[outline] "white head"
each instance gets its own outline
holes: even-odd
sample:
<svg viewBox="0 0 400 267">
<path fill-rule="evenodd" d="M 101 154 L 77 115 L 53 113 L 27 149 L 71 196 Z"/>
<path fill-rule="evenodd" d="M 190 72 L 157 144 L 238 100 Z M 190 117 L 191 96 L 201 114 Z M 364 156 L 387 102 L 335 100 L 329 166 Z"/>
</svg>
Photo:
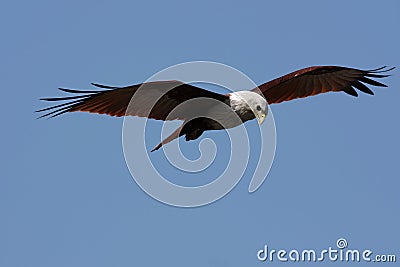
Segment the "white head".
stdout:
<svg viewBox="0 0 400 267">
<path fill-rule="evenodd" d="M 249 111 L 253 113 L 259 124 L 262 124 L 266 117 L 268 113 L 268 107 L 267 102 L 264 97 L 255 92 L 249 91 L 237 91 L 239 92 L 234 92 L 230 94 L 230 104 L 233 110 L 245 121 L 252 118 L 247 118 Z"/>
</svg>

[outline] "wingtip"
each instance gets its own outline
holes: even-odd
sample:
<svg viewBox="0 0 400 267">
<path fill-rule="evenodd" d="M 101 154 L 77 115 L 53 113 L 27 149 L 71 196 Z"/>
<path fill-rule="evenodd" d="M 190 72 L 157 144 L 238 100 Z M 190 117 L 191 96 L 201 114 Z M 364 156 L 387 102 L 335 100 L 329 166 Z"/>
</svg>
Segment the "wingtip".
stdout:
<svg viewBox="0 0 400 267">
<path fill-rule="evenodd" d="M 394 66 L 390 68 L 386 71 L 391 71 L 397 68 L 395 67 L 397 66 Z"/>
<path fill-rule="evenodd" d="M 393 67 L 387 68 L 389 67 L 385 65 L 385 66 L 380 67 L 375 69 L 369 70 L 368 71 L 368 72 L 377 73 L 382 73 L 391 71 L 395 69 L 396 68 L 395 66 Z"/>
<path fill-rule="evenodd" d="M 105 85 L 92 82 L 91 85 L 99 88 L 106 89 L 117 89 L 118 87 L 113 86 L 109 86 Z"/>
<path fill-rule="evenodd" d="M 159 149 L 160 147 L 161 149 L 162 144 L 161 143 L 155 147 L 150 151 L 153 152 Z"/>
<path fill-rule="evenodd" d="M 78 94 L 93 94 L 102 92 L 102 91 L 86 90 L 66 89 L 68 88 L 58 88 L 58 90 L 69 93 Z"/>
<path fill-rule="evenodd" d="M 48 118 L 45 119 L 49 119 L 50 118 L 46 116 L 48 115 L 47 114 L 43 114 L 45 115 L 42 115 L 38 117 L 36 117 L 36 120 L 42 119 L 46 117 Z M 34 111 L 37 112 L 39 111 Z"/>
<path fill-rule="evenodd" d="M 65 92 L 69 92 L 71 90 L 68 89 L 59 87 L 58 90 Z"/>
<path fill-rule="evenodd" d="M 343 91 L 348 94 L 355 97 L 358 97 L 358 94 L 356 90 L 355 90 L 350 86 L 345 88 L 344 87 Z"/>
</svg>

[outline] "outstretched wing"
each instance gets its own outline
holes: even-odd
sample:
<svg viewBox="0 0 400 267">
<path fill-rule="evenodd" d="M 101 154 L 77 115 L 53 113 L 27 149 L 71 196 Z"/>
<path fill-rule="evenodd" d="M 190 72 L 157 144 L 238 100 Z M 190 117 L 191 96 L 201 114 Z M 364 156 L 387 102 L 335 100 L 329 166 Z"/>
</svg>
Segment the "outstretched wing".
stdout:
<svg viewBox="0 0 400 267">
<path fill-rule="evenodd" d="M 369 78 L 383 78 L 391 75 L 383 74 L 394 69 L 394 67 L 389 69 L 385 66 L 374 70 L 362 70 L 351 68 L 336 66 L 315 66 L 296 71 L 263 84 L 252 90 L 258 93 L 258 88 L 262 92 L 269 104 L 278 103 L 291 100 L 298 98 L 302 98 L 328 92 L 335 92 L 342 91 L 353 96 L 358 96 L 356 89 L 368 94 L 375 94 L 364 84 L 383 87 L 387 87 L 386 85 Z"/>
<path fill-rule="evenodd" d="M 47 98 L 40 99 L 46 101 L 66 101 L 66 102 L 36 111 L 39 112 L 48 112 L 38 118 L 47 117 L 55 117 L 64 113 L 79 111 L 103 114 L 107 114 L 113 116 L 123 116 L 128 115 L 144 117 L 161 120 L 170 120 L 179 119 L 184 120 L 184 114 L 181 113 L 174 116 L 168 116 L 172 110 L 180 104 L 190 99 L 202 97 L 216 99 L 222 101 L 226 100 L 229 96 L 216 93 L 191 85 L 183 83 L 179 81 L 156 81 L 124 87 L 112 87 L 93 83 L 94 86 L 104 89 L 99 91 L 86 91 L 58 88 L 62 91 L 77 95 L 65 97 Z M 133 105 L 129 105 L 131 98 L 135 96 Z"/>
</svg>

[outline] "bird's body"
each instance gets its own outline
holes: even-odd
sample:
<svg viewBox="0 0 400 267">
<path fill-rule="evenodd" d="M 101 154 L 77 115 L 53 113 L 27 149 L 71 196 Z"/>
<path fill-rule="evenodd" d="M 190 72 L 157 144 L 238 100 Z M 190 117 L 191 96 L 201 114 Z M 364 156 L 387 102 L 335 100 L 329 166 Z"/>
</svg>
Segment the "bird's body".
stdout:
<svg viewBox="0 0 400 267">
<path fill-rule="evenodd" d="M 204 131 L 213 130 L 219 130 L 233 128 L 240 125 L 249 120 L 256 118 L 260 124 L 264 121 L 268 111 L 267 103 L 265 99 L 257 93 L 249 91 L 240 91 L 228 94 L 226 99 L 221 102 L 204 99 L 194 100 L 183 106 L 183 113 L 187 116 L 177 137 L 185 135 L 186 141 L 194 140 L 200 137 Z M 164 140 L 156 149 L 165 144 Z M 254 106 L 254 110 L 250 108 Z"/>
<path fill-rule="evenodd" d="M 365 84 L 383 87 L 387 86 L 369 78 L 382 78 L 390 76 L 382 73 L 392 70 L 385 67 L 373 70 L 360 70 L 351 68 L 332 66 L 317 66 L 299 70 L 263 84 L 249 91 L 240 91 L 224 95 L 213 92 L 188 84 L 177 81 L 163 81 L 151 82 L 124 87 L 114 87 L 92 84 L 106 90 L 94 91 L 85 91 L 66 89 L 59 90 L 79 95 L 75 96 L 56 98 L 45 98 L 41 100 L 50 101 L 66 101 L 68 102 L 39 110 L 38 112 L 48 111 L 43 117 L 54 117 L 67 112 L 81 111 L 118 116 L 138 116 L 161 120 L 182 120 L 184 124 L 152 150 L 157 150 L 165 144 L 181 136 L 185 136 L 186 140 L 194 140 L 201 136 L 204 131 L 226 129 L 235 127 L 249 120 L 256 118 L 261 125 L 268 113 L 268 104 L 272 104 L 327 92 L 335 92 L 342 91 L 354 96 L 358 96 L 356 89 L 368 94 L 374 94 Z"/>
</svg>

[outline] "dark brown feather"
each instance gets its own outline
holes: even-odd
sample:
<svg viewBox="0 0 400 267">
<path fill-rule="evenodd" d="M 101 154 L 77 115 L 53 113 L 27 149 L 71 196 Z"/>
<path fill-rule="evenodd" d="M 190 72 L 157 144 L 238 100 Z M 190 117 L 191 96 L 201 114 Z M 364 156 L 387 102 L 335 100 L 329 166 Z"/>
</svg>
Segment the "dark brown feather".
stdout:
<svg viewBox="0 0 400 267">
<path fill-rule="evenodd" d="M 258 89 L 262 92 L 269 104 L 279 103 L 285 101 L 316 95 L 321 93 L 342 91 L 354 96 L 358 96 L 356 89 L 368 94 L 373 94 L 372 90 L 368 88 L 365 84 L 381 87 L 387 87 L 386 85 L 369 78 L 383 78 L 391 75 L 381 74 L 392 70 L 395 68 L 386 68 L 386 66 L 371 70 L 362 70 L 351 68 L 336 66 L 315 66 L 298 70 L 258 86 Z M 257 88 L 252 91 L 258 92 Z"/>
<path fill-rule="evenodd" d="M 109 90 L 97 91 L 82 91 L 71 89 L 59 89 L 69 93 L 81 93 L 77 96 L 50 98 L 44 98 L 41 100 L 50 101 L 68 101 L 68 102 L 42 109 L 36 112 L 49 111 L 40 117 L 54 117 L 69 112 L 79 111 L 111 115 L 112 116 L 123 116 L 127 115 L 140 116 L 161 120 L 185 119 L 183 114 L 176 114 L 175 116 L 167 117 L 175 107 L 184 102 L 191 99 L 200 97 L 211 98 L 223 101 L 227 100 L 229 96 L 216 93 L 191 85 L 176 81 L 158 81 L 118 88 L 104 85 L 94 84 L 94 86 Z M 134 96 L 134 101 L 130 106 L 130 101 Z"/>
</svg>

